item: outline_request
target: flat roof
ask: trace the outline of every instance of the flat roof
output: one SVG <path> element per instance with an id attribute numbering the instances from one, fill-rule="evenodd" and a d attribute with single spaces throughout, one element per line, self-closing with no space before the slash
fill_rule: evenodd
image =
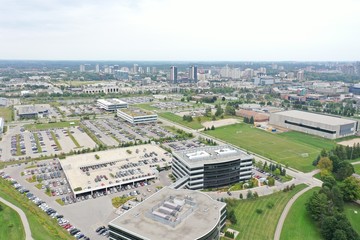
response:
<path id="1" fill-rule="evenodd" d="M 115 227 L 145 239 L 156 239 L 179 240 L 177 239 L 190 240 L 197 239 L 205 235 L 213 229 L 219 223 L 221 215 L 220 211 L 226 204 L 222 202 L 214 200 L 203 192 L 184 189 L 173 189 L 168 187 L 164 187 L 159 191 L 112 221 L 109 224 Z M 166 220 L 162 219 L 162 215 L 155 213 L 163 206 L 167 207 L 174 204 L 179 205 L 183 206 L 182 210 L 178 213 L 177 217 L 179 220 L 177 224 L 168 224 Z M 153 217 L 158 214 L 159 218 Z M 188 200 L 189 205 L 185 206 Z M 166 213 L 166 210 L 161 212 Z"/>
<path id="2" fill-rule="evenodd" d="M 119 111 L 123 112 L 133 117 L 146 116 L 153 116 L 151 115 L 157 116 L 156 114 L 149 111 L 147 111 L 137 108 L 128 108 L 126 109 L 119 109 Z"/>
<path id="3" fill-rule="evenodd" d="M 120 148 L 65 157 L 67 158 L 59 161 L 61 165 L 72 189 L 79 187 L 83 188 L 77 194 L 107 187 L 109 187 L 136 181 L 152 178 L 155 173 L 156 165 L 163 167 L 167 165 L 171 165 L 171 154 L 169 154 L 163 149 L 156 145 L 148 144 L 144 145 L 140 145 L 124 148 Z M 103 178 L 100 181 L 95 181 L 96 176 L 105 176 L 109 179 Z M 125 173 L 123 174 L 125 175 L 117 178 L 113 177 L 119 172 Z"/>
<path id="4" fill-rule="evenodd" d="M 356 121 L 354 120 L 346 119 L 338 117 L 329 116 L 320 114 L 312 113 L 303 111 L 293 110 L 289 110 L 291 111 L 286 111 L 273 113 L 271 114 L 286 116 L 300 119 L 301 120 L 311 121 L 314 122 L 321 123 L 334 126 L 348 124 L 355 123 Z"/>
<path id="5" fill-rule="evenodd" d="M 202 147 L 173 152 L 173 155 L 183 160 L 190 166 L 201 166 L 205 164 L 219 163 L 239 159 L 248 159 L 252 158 L 252 156 L 238 149 L 228 145 L 221 145 L 219 146 Z"/>
<path id="6" fill-rule="evenodd" d="M 97 101 L 103 104 L 108 105 L 122 104 L 126 104 L 128 103 L 119 99 L 114 98 L 112 99 L 98 99 Z"/>
<path id="7" fill-rule="evenodd" d="M 18 111 L 19 116 L 20 115 L 25 114 L 36 114 L 45 110 L 49 110 L 50 109 L 50 105 L 48 104 L 36 104 L 34 105 L 19 105 L 15 107 Z"/>

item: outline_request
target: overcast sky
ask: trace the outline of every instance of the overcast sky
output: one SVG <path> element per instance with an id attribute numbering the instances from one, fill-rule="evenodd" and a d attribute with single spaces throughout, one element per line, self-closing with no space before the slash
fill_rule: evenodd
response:
<path id="1" fill-rule="evenodd" d="M 286 60 L 309 61 L 315 60 L 325 61 L 360 60 L 360 0 L 355 0 L 0 0 L 0 59 L 96 60 L 167 60 L 212 61 L 273 61 Z"/>

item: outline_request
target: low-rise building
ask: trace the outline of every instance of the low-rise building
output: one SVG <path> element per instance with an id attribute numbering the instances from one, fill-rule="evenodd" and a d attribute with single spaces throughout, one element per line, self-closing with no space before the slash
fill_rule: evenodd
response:
<path id="1" fill-rule="evenodd" d="M 141 124 L 157 122 L 157 114 L 152 113 L 148 111 L 143 110 L 138 108 L 130 108 L 126 109 L 118 109 L 117 112 L 117 116 L 132 124 Z"/>
<path id="2" fill-rule="evenodd" d="M 253 118 L 254 120 L 254 122 L 265 122 L 269 120 L 269 114 L 263 113 L 258 112 L 249 110 L 241 109 L 236 111 L 236 115 L 239 116 L 246 118 Z"/>
<path id="3" fill-rule="evenodd" d="M 222 202 L 214 200 L 205 193 L 183 189 L 173 189 L 168 187 L 164 187 L 156 193 L 110 222 L 109 227 L 110 233 L 109 240 L 141 240 L 139 239 L 155 240 L 163 239 L 170 240 L 176 240 L 180 239 L 185 240 L 216 240 L 220 239 L 220 230 L 225 225 L 226 217 L 226 204 Z"/>
<path id="4" fill-rule="evenodd" d="M 0 117 L 0 138 L 2 136 L 4 129 L 4 119 Z"/>
<path id="5" fill-rule="evenodd" d="M 112 99 L 98 99 L 97 102 L 98 107 L 107 111 L 113 111 L 113 112 L 120 108 L 127 108 L 128 106 L 129 105 L 125 102 L 119 99 L 114 98 Z"/>
<path id="6" fill-rule="evenodd" d="M 326 138 L 333 139 L 354 135 L 358 129 L 358 122 L 354 120 L 347 119 L 325 115 L 295 110 L 291 110 L 289 111 L 278 112 L 276 113 L 271 113 L 269 122 L 270 124 L 285 128 L 319 136 Z"/>
<path id="7" fill-rule="evenodd" d="M 177 151 L 173 152 L 173 156 L 172 171 L 177 180 L 184 181 L 178 187 L 183 187 L 194 190 L 214 188 L 226 186 L 251 179 L 252 173 L 252 156 L 236 148 L 226 145 L 221 145 L 219 146 L 205 147 L 190 149 L 182 151 Z"/>

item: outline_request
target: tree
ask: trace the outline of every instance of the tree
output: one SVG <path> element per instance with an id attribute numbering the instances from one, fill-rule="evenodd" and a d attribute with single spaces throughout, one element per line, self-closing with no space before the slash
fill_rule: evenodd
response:
<path id="1" fill-rule="evenodd" d="M 237 219 L 235 214 L 234 211 L 235 210 L 231 210 L 228 215 L 228 217 L 229 221 L 233 224 L 236 224 L 237 223 Z"/>
<path id="2" fill-rule="evenodd" d="M 243 195 L 244 194 L 240 193 L 239 198 L 242 199 L 243 199 Z"/>
<path id="3" fill-rule="evenodd" d="M 334 232 L 332 240 L 347 240 L 347 236 L 345 232 L 343 230 L 339 229 L 336 229 L 338 230 L 334 230 L 336 231 Z"/>
<path id="4" fill-rule="evenodd" d="M 344 180 L 340 188 L 343 194 L 343 197 L 345 201 L 355 201 L 360 199 L 360 180 L 352 176 L 350 176 Z"/>
<path id="5" fill-rule="evenodd" d="M 211 130 L 215 130 L 214 124 L 213 126 L 212 124 Z"/>
<path id="6" fill-rule="evenodd" d="M 211 107 L 207 107 L 205 110 L 205 116 L 210 117 L 211 113 Z"/>
<path id="7" fill-rule="evenodd" d="M 343 161 L 339 163 L 337 171 L 334 173 L 337 180 L 341 181 L 352 175 L 354 172 L 354 168 L 352 164 L 348 162 L 344 161 Z"/>
<path id="8" fill-rule="evenodd" d="M 225 101 L 226 100 L 224 96 L 222 97 L 222 101 Z"/>
<path id="9" fill-rule="evenodd" d="M 333 216 L 325 216 L 323 219 L 322 223 L 321 221 L 321 233 L 324 238 L 324 239 L 328 239 L 330 240 L 333 238 L 334 230 L 335 225 L 336 227 L 337 219 Z"/>
<path id="10" fill-rule="evenodd" d="M 306 205 L 306 208 L 307 210 L 310 214 L 312 218 L 316 221 L 320 220 L 322 217 L 322 215 L 326 213 L 328 209 L 328 203 L 327 196 L 323 193 L 321 193 L 315 192 L 310 198 Z"/>
<path id="11" fill-rule="evenodd" d="M 321 170 L 325 170 L 329 172 L 332 172 L 333 168 L 333 164 L 331 160 L 327 157 L 321 157 L 317 165 L 317 167 Z"/>
<path id="12" fill-rule="evenodd" d="M 325 186 L 329 188 L 330 189 L 332 189 L 337 184 L 335 178 L 333 176 L 329 175 L 330 176 L 326 176 L 322 178 L 323 183 L 322 186 L 322 187 L 326 187 Z"/>
<path id="13" fill-rule="evenodd" d="M 253 198 L 253 194 L 251 190 L 248 190 L 247 195 L 247 199 L 252 199 Z"/>
<path id="14" fill-rule="evenodd" d="M 225 114 L 228 115 L 235 115 L 236 113 L 235 108 L 234 107 L 230 105 L 226 105 L 225 110 Z"/>
<path id="15" fill-rule="evenodd" d="M 267 181 L 268 179 L 268 186 L 274 186 L 275 184 L 275 179 L 271 177 L 268 177 Z"/>
<path id="16" fill-rule="evenodd" d="M 254 124 L 254 117 L 252 115 L 249 121 L 250 124 Z"/>

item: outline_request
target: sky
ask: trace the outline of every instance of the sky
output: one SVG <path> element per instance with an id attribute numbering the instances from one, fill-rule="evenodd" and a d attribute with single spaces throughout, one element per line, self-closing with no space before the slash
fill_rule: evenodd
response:
<path id="1" fill-rule="evenodd" d="M 0 59 L 65 60 L 125 60 L 174 61 L 355 61 L 360 60 L 360 0 L 153 0 L 0 0 Z"/>

